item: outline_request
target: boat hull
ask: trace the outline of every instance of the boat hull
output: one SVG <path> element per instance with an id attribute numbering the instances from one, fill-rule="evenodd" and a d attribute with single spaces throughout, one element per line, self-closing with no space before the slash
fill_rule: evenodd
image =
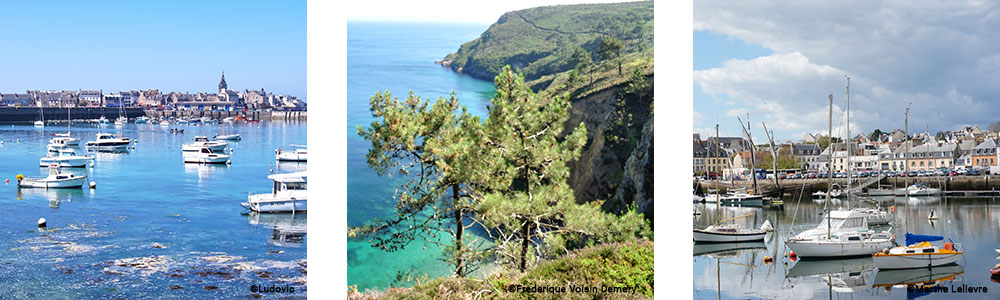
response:
<path id="1" fill-rule="evenodd" d="M 215 155 L 205 156 L 189 155 L 184 157 L 184 163 L 193 163 L 214 164 L 226 164 L 229 160 L 230 157 L 226 155 Z"/>
<path id="2" fill-rule="evenodd" d="M 214 152 L 223 152 L 228 144 L 215 144 L 207 145 L 187 144 L 182 145 L 182 151 L 187 152 L 194 152 L 199 151 L 203 148 L 208 148 Z"/>
<path id="3" fill-rule="evenodd" d="M 902 269 L 927 268 L 954 264 L 963 257 L 963 252 L 955 253 L 923 253 L 901 254 L 886 254 L 878 253 L 873 256 L 876 266 L 880 269 Z"/>
<path id="4" fill-rule="evenodd" d="M 26 178 L 17 183 L 19 187 L 32 188 L 81 188 L 86 180 L 86 175 L 69 179 L 61 180 L 49 181 L 42 178 Z"/>
<path id="5" fill-rule="evenodd" d="M 269 213 L 275 213 L 307 211 L 307 198 L 289 197 L 282 197 L 278 198 L 262 197 L 265 195 L 253 195 L 248 197 L 248 202 L 241 204 L 246 208 L 254 212 Z"/>
<path id="6" fill-rule="evenodd" d="M 892 247 L 892 242 L 888 240 L 879 241 L 844 242 L 835 240 L 827 241 L 803 240 L 790 240 L 785 242 L 787 247 L 793 251 L 798 257 L 806 259 L 813 258 L 848 257 L 865 256 L 869 256 L 882 250 L 883 249 Z"/>
<path id="7" fill-rule="evenodd" d="M 765 239 L 766 232 L 756 233 L 719 233 L 695 229 L 693 232 L 694 241 L 700 243 L 731 243 L 744 242 L 761 241 Z"/>

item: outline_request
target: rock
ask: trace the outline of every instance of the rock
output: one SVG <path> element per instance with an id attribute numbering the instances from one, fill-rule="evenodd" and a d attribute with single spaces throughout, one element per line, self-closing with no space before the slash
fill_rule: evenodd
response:
<path id="1" fill-rule="evenodd" d="M 627 161 L 621 182 L 616 190 L 614 195 L 609 202 L 618 204 L 617 211 L 621 211 L 625 210 L 628 204 L 633 204 L 638 212 L 643 213 L 645 218 L 651 220 L 653 216 L 653 129 L 653 120 L 651 117 L 643 127 L 642 133 L 642 137 L 632 154 Z"/>
<path id="2" fill-rule="evenodd" d="M 183 289 L 184 288 L 178 285 L 172 285 L 168 288 L 175 290 Z"/>

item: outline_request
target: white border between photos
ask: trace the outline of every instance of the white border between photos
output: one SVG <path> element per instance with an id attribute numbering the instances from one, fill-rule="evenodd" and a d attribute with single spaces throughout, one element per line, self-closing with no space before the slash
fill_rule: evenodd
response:
<path id="1" fill-rule="evenodd" d="M 307 63 L 307 86 L 309 95 L 308 142 L 311 154 L 309 164 L 310 182 L 309 192 L 311 217 L 308 221 L 308 256 L 307 297 L 317 299 L 342 298 L 346 296 L 346 160 L 346 132 L 344 128 L 346 120 L 345 100 L 346 94 L 346 22 L 342 2 L 328 1 L 307 1 Z"/>
<path id="2" fill-rule="evenodd" d="M 655 75 L 654 96 L 654 201 L 655 233 L 654 252 L 654 280 L 656 284 L 654 294 L 655 298 L 689 299 L 693 297 L 693 280 L 692 239 L 690 205 L 692 149 L 688 143 L 693 131 L 693 1 L 670 1 L 654 3 Z"/>

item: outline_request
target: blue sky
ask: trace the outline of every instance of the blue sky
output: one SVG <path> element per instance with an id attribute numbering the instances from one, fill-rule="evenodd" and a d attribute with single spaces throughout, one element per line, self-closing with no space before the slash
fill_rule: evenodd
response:
<path id="1" fill-rule="evenodd" d="M 896 2 L 795 2 L 779 4 L 749 1 L 721 1 L 707 0 L 694 2 L 694 131 L 705 136 L 714 135 L 713 127 L 718 119 L 723 135 L 736 136 L 741 133 L 736 117 L 749 115 L 753 123 L 755 141 L 765 140 L 760 122 L 764 120 L 779 140 L 797 140 L 807 133 L 826 133 L 829 108 L 827 96 L 833 94 L 833 135 L 845 136 L 849 127 L 851 135 L 904 128 L 904 108 L 910 106 L 910 132 L 960 130 L 966 126 L 977 125 L 984 128 L 1000 119 L 1000 85 L 994 84 L 1000 73 L 1000 36 L 994 33 L 1000 26 L 1000 2 L 938 2 L 922 3 Z M 846 75 L 850 75 L 850 125 L 845 121 Z"/>
<path id="2" fill-rule="evenodd" d="M 306 1 L 19 1 L 0 3 L 0 39 L 4 40 L 0 52 L 0 91 L 22 93 L 26 90 L 57 90 L 102 89 L 106 92 L 123 90 L 156 89 L 163 91 L 202 92 L 216 91 L 221 72 L 225 71 L 229 88 L 238 90 L 263 88 L 274 93 L 295 95 L 300 99 L 306 99 Z"/>

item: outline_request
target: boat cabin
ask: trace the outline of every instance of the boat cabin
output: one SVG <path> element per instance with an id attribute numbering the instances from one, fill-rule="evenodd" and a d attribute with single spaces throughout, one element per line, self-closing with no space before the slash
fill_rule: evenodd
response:
<path id="1" fill-rule="evenodd" d="M 193 141 L 198 142 L 208 142 L 210 141 L 207 137 L 203 136 L 198 136 L 194 137 Z"/>
<path id="2" fill-rule="evenodd" d="M 278 192 L 291 191 L 296 191 L 300 190 L 303 191 L 307 190 L 307 176 L 305 172 L 298 172 L 294 173 L 278 174 L 269 175 L 268 178 L 274 181 L 272 190 L 272 194 L 277 194 Z"/>

